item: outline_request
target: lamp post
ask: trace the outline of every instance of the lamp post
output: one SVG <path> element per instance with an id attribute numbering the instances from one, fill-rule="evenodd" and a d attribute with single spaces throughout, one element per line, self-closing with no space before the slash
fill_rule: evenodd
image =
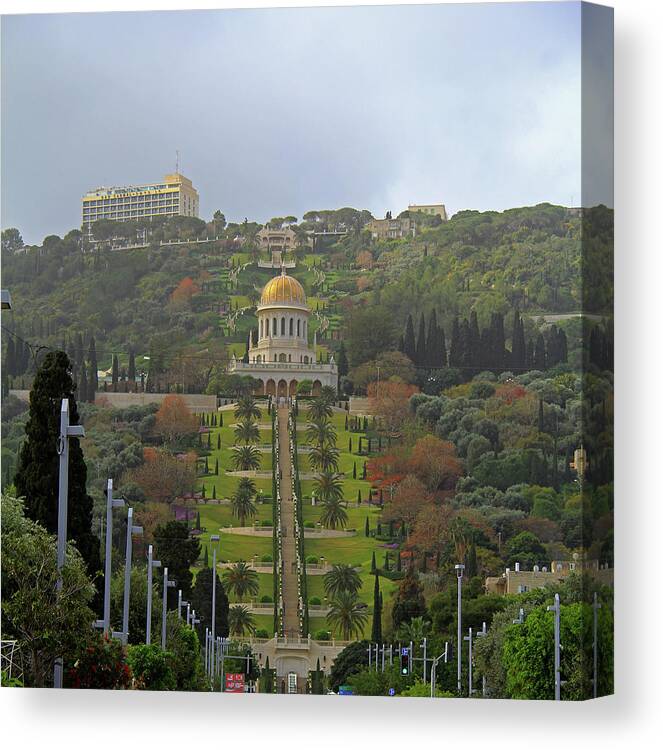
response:
<path id="1" fill-rule="evenodd" d="M 214 544 L 213 550 L 212 583 L 212 604 L 211 641 L 212 653 L 211 655 L 212 661 L 214 657 L 215 637 L 216 601 L 216 565 L 217 545 L 220 540 L 220 535 L 210 535 L 210 542 Z"/>
<path id="2" fill-rule="evenodd" d="M 468 630 L 468 636 L 465 636 L 463 639 L 469 642 L 468 659 L 468 697 L 471 697 L 473 692 L 473 669 L 472 660 L 473 630 L 471 626 Z"/>
<path id="3" fill-rule="evenodd" d="M 182 599 L 182 592 L 180 589 L 178 592 L 178 619 L 181 619 L 181 610 L 183 606 L 187 607 L 190 603 Z"/>
<path id="4" fill-rule="evenodd" d="M 174 588 L 176 585 L 176 581 L 168 578 L 168 567 L 164 567 L 163 572 L 163 585 L 162 608 L 162 619 L 161 642 L 161 646 L 164 651 L 166 648 L 166 629 L 167 607 L 167 598 L 168 588 Z"/>
<path id="5" fill-rule="evenodd" d="M 146 633 L 146 644 L 150 646 L 151 640 L 151 628 L 152 606 L 152 589 L 153 569 L 161 567 L 161 562 L 153 559 L 153 546 L 149 544 L 148 551 L 147 582 L 148 589 L 147 594 L 147 610 Z"/>
<path id="6" fill-rule="evenodd" d="M 123 610 L 122 639 L 125 646 L 128 642 L 129 632 L 129 612 L 130 598 L 131 576 L 132 552 L 132 535 L 142 535 L 143 531 L 142 526 L 133 526 L 133 508 L 129 506 L 127 517 L 126 549 L 125 552 L 125 572 L 124 589 Z"/>
<path id="7" fill-rule="evenodd" d="M 457 689 L 459 696 L 461 693 L 461 676 L 462 654 L 462 644 L 463 640 L 462 631 L 462 582 L 463 572 L 465 568 L 465 564 L 456 564 L 455 568 L 457 576 Z"/>
<path id="8" fill-rule="evenodd" d="M 593 697 L 597 699 L 598 693 L 598 611 L 602 606 L 600 602 L 598 602 L 598 596 L 597 592 L 594 592 L 593 603 Z"/>
<path id="9" fill-rule="evenodd" d="M 67 540 L 68 481 L 69 455 L 69 438 L 76 438 L 85 437 L 85 432 L 83 427 L 79 425 L 70 425 L 69 418 L 69 399 L 65 398 L 61 401 L 60 424 L 60 433 L 57 444 L 57 451 L 59 455 L 58 513 L 57 552 L 57 561 L 58 577 L 56 585 L 58 592 L 62 590 L 62 582 L 61 571 L 64 563 Z M 55 661 L 54 668 L 54 688 L 62 688 L 63 670 L 62 657 L 58 657 Z M 7 304 L 11 306 L 11 301 L 7 298 Z"/>
<path id="10" fill-rule="evenodd" d="M 437 657 L 432 660 L 431 673 L 431 698 L 433 698 L 435 693 L 436 677 L 436 671 L 437 665 L 442 658 L 447 664 L 448 646 L 448 642 L 445 642 L 445 648 L 443 652 Z"/>
<path id="11" fill-rule="evenodd" d="M 485 637 L 487 634 L 486 622 L 484 621 L 482 624 L 482 630 L 476 632 L 475 637 Z M 482 674 L 482 696 L 485 697 L 486 695 L 486 678 L 485 674 Z"/>
<path id="12" fill-rule="evenodd" d="M 113 498 L 113 481 L 110 477 L 107 481 L 106 498 L 105 553 L 104 592 L 104 598 L 103 619 L 100 624 L 104 633 L 110 632 L 110 595 L 111 575 L 112 553 L 112 512 L 113 508 L 124 507 L 124 500 L 120 498 Z"/>
<path id="13" fill-rule="evenodd" d="M 547 611 L 552 611 L 554 614 L 554 660 L 555 688 L 555 701 L 561 700 L 561 686 L 560 663 L 560 601 L 559 594 L 555 594 L 554 604 L 547 607 Z"/>

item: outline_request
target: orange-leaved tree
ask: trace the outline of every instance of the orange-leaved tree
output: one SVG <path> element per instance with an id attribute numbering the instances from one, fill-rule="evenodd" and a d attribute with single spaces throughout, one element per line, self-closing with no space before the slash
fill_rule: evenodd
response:
<path id="1" fill-rule="evenodd" d="M 457 479 L 462 473 L 462 462 L 457 458 L 454 443 L 442 440 L 434 435 L 426 435 L 418 440 L 413 447 L 410 460 L 410 469 L 431 493 L 446 489 L 453 488 Z"/>
<path id="2" fill-rule="evenodd" d="M 168 444 L 193 436 L 198 430 L 198 420 L 188 407 L 181 396 L 174 394 L 169 394 L 164 399 L 161 406 L 156 414 L 155 432 Z"/>

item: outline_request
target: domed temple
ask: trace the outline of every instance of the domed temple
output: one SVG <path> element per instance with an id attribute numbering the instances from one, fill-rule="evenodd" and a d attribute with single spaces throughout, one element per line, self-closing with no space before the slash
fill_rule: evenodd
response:
<path id="1" fill-rule="evenodd" d="M 263 289 L 257 310 L 258 324 L 257 331 L 252 330 L 249 335 L 248 362 L 238 360 L 233 356 L 228 369 L 229 373 L 250 376 L 260 381 L 263 385 L 257 390 L 257 395 L 294 396 L 299 384 L 306 379 L 312 382 L 314 395 L 318 394 L 323 386 L 337 387 L 337 367 L 332 358 L 329 364 L 320 364 L 316 362 L 314 334 L 313 345 L 309 346 L 309 320 L 311 313 L 308 307 L 303 287 L 294 277 L 288 276 L 283 267 L 280 275 L 272 278 Z"/>

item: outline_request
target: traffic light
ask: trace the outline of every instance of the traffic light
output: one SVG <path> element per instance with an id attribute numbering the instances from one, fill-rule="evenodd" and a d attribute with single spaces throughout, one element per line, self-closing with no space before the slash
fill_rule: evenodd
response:
<path id="1" fill-rule="evenodd" d="M 402 675 L 409 675 L 409 647 L 402 647 L 400 653 L 400 667 Z"/>

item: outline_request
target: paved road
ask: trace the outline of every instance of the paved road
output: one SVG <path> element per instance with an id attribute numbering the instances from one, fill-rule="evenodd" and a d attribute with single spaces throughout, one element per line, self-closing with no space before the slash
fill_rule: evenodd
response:
<path id="1" fill-rule="evenodd" d="M 288 425 L 289 410 L 287 406 L 280 406 L 277 411 L 279 430 L 279 468 L 281 472 L 281 510 L 283 535 L 283 561 L 284 565 L 283 578 L 284 624 L 285 633 L 289 636 L 297 636 L 301 635 L 299 627 L 296 563 L 296 550 L 294 532 L 294 504 L 292 496 L 292 468 L 290 456 Z"/>

